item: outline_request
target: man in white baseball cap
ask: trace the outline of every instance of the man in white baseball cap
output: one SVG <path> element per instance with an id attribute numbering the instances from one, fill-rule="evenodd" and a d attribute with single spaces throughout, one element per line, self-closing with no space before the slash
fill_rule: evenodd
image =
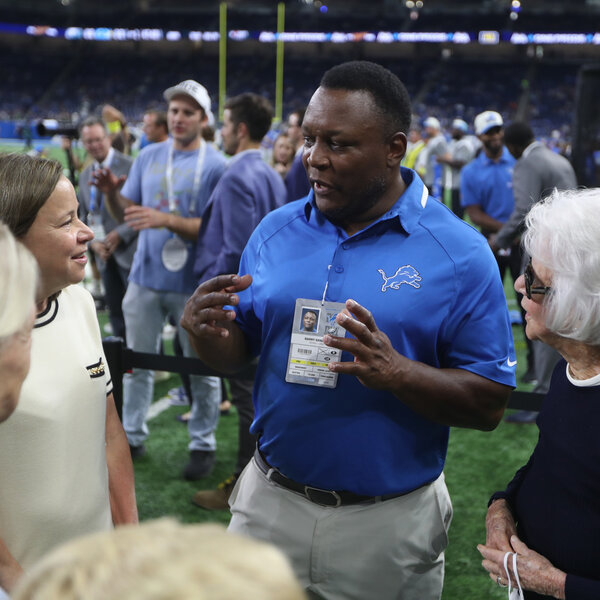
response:
<path id="1" fill-rule="evenodd" d="M 516 160 L 504 145 L 504 123 L 501 115 L 494 111 L 486 111 L 477 115 L 474 122 L 475 131 L 482 144 L 482 149 L 479 155 L 463 169 L 461 176 L 461 203 L 472 222 L 480 228 L 482 234 L 488 239 L 499 231 L 511 216 L 514 209 L 513 182 L 513 171 Z M 521 275 L 522 250 L 517 239 L 509 247 L 502 249 L 495 248 L 494 252 L 499 268 L 502 281 L 508 269 L 514 282 Z M 532 365 L 533 358 L 532 351 L 528 349 L 528 366 Z M 517 303 L 519 306 L 521 297 L 517 295 Z"/>
<path id="2" fill-rule="evenodd" d="M 502 117 L 498 112 L 492 111 L 484 111 L 476 116 L 474 123 L 475 132 L 477 136 L 487 133 L 491 129 L 495 127 L 503 127 L 504 123 Z"/>
<path id="3" fill-rule="evenodd" d="M 211 111 L 211 101 L 208 93 L 205 87 L 193 80 L 186 80 L 174 86 L 169 88 L 164 91 L 163 96 L 168 103 L 175 97 L 180 95 L 191 97 L 203 110 L 208 120 L 209 124 L 215 120 Z"/>
<path id="4" fill-rule="evenodd" d="M 193 269 L 198 233 L 204 208 L 226 165 L 225 159 L 214 147 L 203 140 L 201 133 L 212 115 L 210 98 L 205 87 L 193 80 L 186 80 L 164 91 L 164 97 L 168 102 L 167 117 L 170 139 L 144 147 L 135 160 L 123 189 L 119 192 L 119 181 L 109 178 L 97 184 L 106 186 L 107 199 L 112 210 L 124 215 L 124 220 L 140 234 L 131 269 L 128 289 L 123 301 L 123 308 L 129 345 L 134 351 L 150 353 L 156 352 L 165 319 L 170 315 L 178 325 L 187 299 L 194 292 L 196 285 Z M 191 376 L 192 409 L 188 427 L 190 435 L 190 460 L 183 472 L 185 479 L 196 480 L 209 474 L 214 466 L 216 445 L 215 434 L 221 395 L 220 378 Z M 151 371 L 135 369 L 124 377 L 123 422 L 133 459 L 145 453 L 144 442 L 149 432 L 145 420 L 153 394 L 153 375 Z M 180 339 L 185 356 L 195 356 L 186 333 L 178 326 Z"/>
<path id="5" fill-rule="evenodd" d="M 477 139 L 473 136 L 468 136 L 468 124 L 462 119 L 456 118 L 452 121 L 451 128 L 451 140 L 449 144 L 447 153 L 441 156 L 437 157 L 437 162 L 444 165 L 443 179 L 444 195 L 450 197 L 452 211 L 462 219 L 464 211 L 461 205 L 460 200 L 460 177 L 461 171 L 465 165 L 469 163 L 475 156 L 475 147 L 471 139 Z"/>
<path id="6" fill-rule="evenodd" d="M 430 116 L 424 120 L 424 127 L 426 146 L 424 150 L 421 154 L 423 157 L 425 168 L 423 177 L 425 185 L 428 189 L 430 194 L 440 198 L 441 194 L 441 190 L 438 185 L 434 191 L 434 184 L 436 181 L 437 168 L 441 176 L 441 169 L 439 168 L 437 159 L 447 153 L 448 148 L 446 139 L 441 131 L 441 126 L 440 122 L 436 117 Z"/>

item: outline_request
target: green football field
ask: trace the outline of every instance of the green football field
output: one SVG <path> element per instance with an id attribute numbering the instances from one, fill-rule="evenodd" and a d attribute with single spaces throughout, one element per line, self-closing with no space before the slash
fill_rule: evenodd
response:
<path id="1" fill-rule="evenodd" d="M 493 583 L 482 568 L 480 556 L 475 545 L 485 540 L 484 520 L 489 496 L 493 491 L 503 488 L 517 469 L 526 462 L 537 440 L 537 428 L 533 425 L 512 425 L 502 422 L 494 432 L 484 432 L 452 428 L 445 471 L 447 484 L 454 504 L 454 515 L 450 531 L 450 541 L 446 556 L 446 574 L 443 600 L 465 600 L 502 599 L 506 597 L 506 592 Z M 227 511 L 209 512 L 195 507 L 190 500 L 196 489 L 211 489 L 233 472 L 237 442 L 237 417 L 233 408 L 229 415 L 221 417 L 217 433 L 218 445 L 217 462 L 213 475 L 197 484 L 182 480 L 181 472 L 186 462 L 188 437 L 186 427 L 175 418 L 186 411 L 186 407 L 170 407 L 148 422 L 151 432 L 147 442 L 148 454 L 135 463 L 136 487 L 140 518 L 144 520 L 170 515 L 184 522 L 214 521 L 226 524 L 230 518 Z M 523 333 L 520 326 L 513 326 L 518 363 L 518 381 L 526 367 Z M 155 401 L 165 396 L 170 388 L 180 385 L 179 376 L 173 375 L 155 386 Z M 517 309 L 511 284 L 507 281 L 505 286 L 509 308 Z M 50 146 L 46 149 L 49 156 L 62 160 L 63 154 L 59 148 Z M 0 144 L 0 151 L 23 151 L 22 145 Z M 106 315 L 100 312 L 99 320 L 102 327 L 106 322 Z M 531 386 L 519 384 L 519 389 L 529 391 Z"/>

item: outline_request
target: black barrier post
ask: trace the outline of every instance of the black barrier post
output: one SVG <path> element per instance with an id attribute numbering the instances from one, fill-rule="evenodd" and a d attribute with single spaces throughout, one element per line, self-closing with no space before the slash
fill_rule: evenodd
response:
<path id="1" fill-rule="evenodd" d="M 106 358 L 111 374 L 113 386 L 113 394 L 119 418 L 122 419 L 123 387 L 122 380 L 123 374 L 127 369 L 124 363 L 124 342 L 122 338 L 114 336 L 103 338 L 103 347 Z"/>

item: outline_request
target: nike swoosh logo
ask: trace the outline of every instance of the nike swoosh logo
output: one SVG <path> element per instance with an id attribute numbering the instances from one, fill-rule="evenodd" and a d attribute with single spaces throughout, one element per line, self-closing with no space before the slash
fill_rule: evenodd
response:
<path id="1" fill-rule="evenodd" d="M 511 367 L 515 366 L 517 364 L 517 360 L 511 361 L 510 359 L 506 359 L 508 360 L 506 361 L 508 366 Z"/>

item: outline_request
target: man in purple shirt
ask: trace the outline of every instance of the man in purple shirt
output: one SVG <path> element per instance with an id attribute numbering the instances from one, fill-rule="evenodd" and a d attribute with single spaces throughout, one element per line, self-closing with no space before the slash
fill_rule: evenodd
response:
<path id="1" fill-rule="evenodd" d="M 273 113 L 270 103 L 263 97 L 250 93 L 245 93 L 228 100 L 225 106 L 223 127 L 221 133 L 225 152 L 233 156 L 224 174 L 215 188 L 204 211 L 197 246 L 194 273 L 200 283 L 219 275 L 238 271 L 242 252 L 252 232 L 265 215 L 285 202 L 286 192 L 281 176 L 262 159 L 259 148 L 261 141 L 269 130 Z M 237 408 L 239 419 L 239 442 L 237 463 L 235 473 L 219 486 L 218 490 L 202 490 L 196 493 L 193 500 L 199 507 L 210 509 L 228 509 L 227 499 L 239 475 L 253 455 L 256 439 L 249 431 L 254 415 L 252 400 L 253 379 L 230 379 L 232 402 Z"/>

